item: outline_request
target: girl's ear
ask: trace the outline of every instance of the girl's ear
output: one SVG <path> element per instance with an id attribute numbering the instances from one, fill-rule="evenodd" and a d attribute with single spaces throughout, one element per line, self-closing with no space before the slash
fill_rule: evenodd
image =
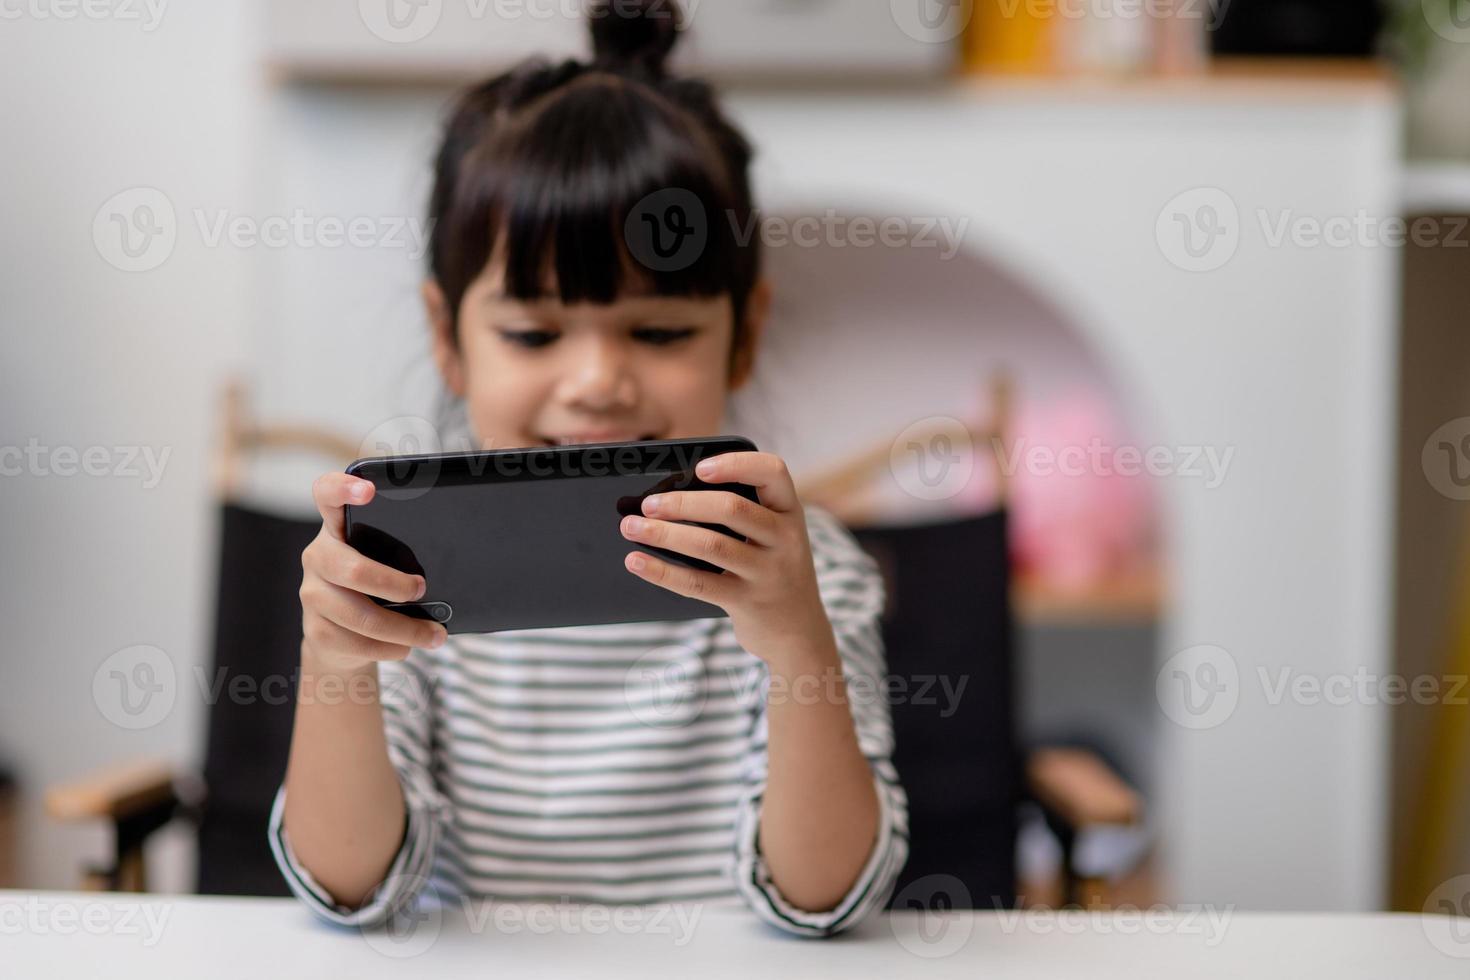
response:
<path id="1" fill-rule="evenodd" d="M 464 397 L 464 384 L 462 359 L 456 343 L 454 321 L 451 315 L 446 297 L 435 279 L 427 279 L 421 285 L 421 294 L 430 328 L 433 356 L 442 379 L 451 393 L 458 397 Z"/>
<path id="2" fill-rule="evenodd" d="M 746 302 L 744 329 L 737 346 L 731 353 L 730 390 L 734 391 L 744 386 L 753 374 L 757 349 L 767 320 L 771 303 L 772 289 L 770 281 L 763 277 L 754 284 Z"/>

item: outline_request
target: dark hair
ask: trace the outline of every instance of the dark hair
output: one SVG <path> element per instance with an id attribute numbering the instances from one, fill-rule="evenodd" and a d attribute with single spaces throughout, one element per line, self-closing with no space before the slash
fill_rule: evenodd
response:
<path id="1" fill-rule="evenodd" d="M 664 64 L 682 29 L 681 11 L 672 0 L 599 0 L 588 8 L 594 55 L 590 62 L 535 59 L 465 90 L 454 102 L 437 155 L 430 207 L 430 270 L 445 295 L 455 329 L 465 291 L 495 253 L 505 256 L 507 294 L 518 299 L 540 299 L 552 274 L 560 301 L 608 303 L 625 290 L 638 287 L 659 295 L 731 296 L 738 344 L 747 301 L 759 271 L 759 235 L 747 234 L 754 219 L 748 172 L 752 148 L 724 116 L 708 83 L 669 75 Z M 690 202 L 705 230 L 702 247 L 679 263 L 648 262 L 628 240 L 629 216 L 660 190 Z"/>

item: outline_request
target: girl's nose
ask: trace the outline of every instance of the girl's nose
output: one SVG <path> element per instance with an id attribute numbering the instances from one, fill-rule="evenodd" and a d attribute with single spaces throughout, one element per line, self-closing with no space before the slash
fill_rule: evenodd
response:
<path id="1" fill-rule="evenodd" d="M 566 386 L 569 402 L 591 411 L 605 411 L 634 406 L 636 399 L 636 384 L 623 355 L 616 344 L 600 337 L 583 345 Z"/>

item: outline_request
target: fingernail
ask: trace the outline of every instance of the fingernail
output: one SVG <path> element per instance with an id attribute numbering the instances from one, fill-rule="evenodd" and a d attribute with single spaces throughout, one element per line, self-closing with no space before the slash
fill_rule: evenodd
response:
<path id="1" fill-rule="evenodd" d="M 441 629 L 435 632 L 429 643 L 430 649 L 437 649 L 443 645 L 447 639 L 447 632 Z"/>
<path id="2" fill-rule="evenodd" d="M 645 528 L 645 522 L 642 518 L 629 515 L 623 520 L 624 530 L 629 533 L 639 533 Z"/>
<path id="3" fill-rule="evenodd" d="M 644 498 L 643 503 L 643 512 L 651 515 L 657 512 L 661 502 L 661 495 L 656 494 Z"/>
<path id="4" fill-rule="evenodd" d="M 641 554 L 633 553 L 628 558 L 627 563 L 630 568 L 635 571 L 639 571 L 643 570 L 646 564 L 645 558 Z"/>
<path id="5" fill-rule="evenodd" d="M 420 575 L 418 588 L 413 600 L 421 599 L 426 594 L 427 586 L 426 580 Z"/>
<path id="6" fill-rule="evenodd" d="M 360 480 L 351 484 L 349 488 L 349 495 L 355 499 L 361 499 L 365 497 L 367 490 L 367 485 Z"/>

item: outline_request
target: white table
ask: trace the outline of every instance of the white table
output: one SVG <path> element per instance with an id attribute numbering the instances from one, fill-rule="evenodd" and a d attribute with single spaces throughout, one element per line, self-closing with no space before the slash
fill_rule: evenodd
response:
<path id="1" fill-rule="evenodd" d="M 876 918 L 843 937 L 826 942 L 789 937 L 767 928 L 741 909 L 688 906 L 645 909 L 492 902 L 450 906 L 421 920 L 401 938 L 325 925 L 292 900 L 0 891 L 0 974 L 10 980 L 104 976 L 120 980 L 149 977 L 230 978 L 433 978 L 688 977 L 758 980 L 876 977 L 1086 978 L 1373 978 L 1377 980 L 1429 980 L 1470 977 L 1470 921 L 1418 916 L 1236 913 L 1181 910 L 1171 913 L 953 913 L 923 916 L 912 911 Z"/>

